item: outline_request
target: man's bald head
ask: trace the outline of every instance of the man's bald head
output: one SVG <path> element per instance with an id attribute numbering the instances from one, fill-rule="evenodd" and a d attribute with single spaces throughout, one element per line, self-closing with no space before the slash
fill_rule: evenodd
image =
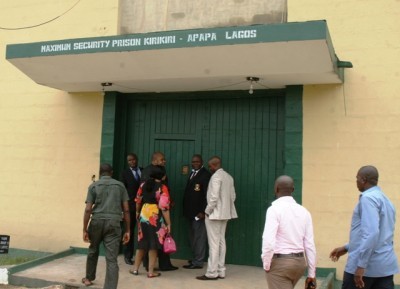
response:
<path id="1" fill-rule="evenodd" d="M 364 166 L 360 168 L 358 174 L 366 180 L 366 182 L 367 182 L 372 185 L 377 185 L 379 176 L 378 170 L 374 166 L 368 165 L 369 166 Z"/>
<path id="2" fill-rule="evenodd" d="M 99 171 L 100 176 L 112 176 L 113 173 L 113 169 L 111 165 L 107 163 L 104 163 L 100 165 L 100 173 Z"/>
<path id="3" fill-rule="evenodd" d="M 211 173 L 213 173 L 222 167 L 222 163 L 221 158 L 217 156 L 213 156 L 213 157 L 209 159 L 208 164 L 209 169 Z"/>
<path id="4" fill-rule="evenodd" d="M 275 193 L 278 198 L 282 196 L 291 196 L 294 190 L 294 183 L 293 179 L 289 176 L 285 175 L 282 175 L 277 178 L 275 182 Z"/>
<path id="5" fill-rule="evenodd" d="M 165 156 L 162 152 L 154 152 L 152 156 L 152 164 L 154 165 L 165 166 L 166 163 Z"/>
<path id="6" fill-rule="evenodd" d="M 378 180 L 379 176 L 378 170 L 374 166 L 368 165 L 369 166 L 364 166 L 360 168 L 357 174 L 356 178 L 357 182 L 357 186 L 360 192 L 363 192 L 368 189 L 378 184 Z"/>

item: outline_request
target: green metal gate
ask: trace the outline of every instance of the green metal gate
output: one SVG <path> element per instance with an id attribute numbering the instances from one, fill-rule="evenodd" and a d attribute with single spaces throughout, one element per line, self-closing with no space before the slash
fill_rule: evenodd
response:
<path id="1" fill-rule="evenodd" d="M 288 171 L 287 157 L 298 156 L 299 150 L 288 154 L 297 143 L 285 144 L 286 139 L 292 140 L 286 126 L 288 122 L 287 111 L 291 114 L 295 111 L 295 119 L 301 121 L 301 115 L 296 115 L 301 108 L 296 107 L 302 99 L 297 97 L 295 103 L 290 99 L 286 90 L 266 90 L 257 92 L 255 96 L 243 91 L 209 92 L 169 94 L 120 94 L 113 96 L 116 104 L 113 108 L 115 119 L 113 150 L 113 165 L 118 173 L 125 165 L 125 154 L 131 151 L 138 154 L 140 166 L 149 165 L 151 154 L 155 151 L 165 152 L 167 162 L 166 166 L 171 193 L 175 204 L 172 210 L 173 234 L 178 244 L 178 252 L 172 257 L 184 259 L 191 257 L 188 241 L 188 225 L 182 214 L 183 191 L 188 177 L 183 168 L 190 165 L 191 156 L 196 153 L 202 154 L 206 164 L 208 158 L 217 155 L 221 157 L 224 169 L 234 177 L 237 196 L 236 205 L 239 218 L 228 223 L 226 263 L 253 265 L 260 265 L 261 241 L 266 209 L 274 199 L 273 189 L 275 177 Z M 107 150 L 103 139 L 102 150 Z M 299 168 L 296 159 L 295 170 Z"/>

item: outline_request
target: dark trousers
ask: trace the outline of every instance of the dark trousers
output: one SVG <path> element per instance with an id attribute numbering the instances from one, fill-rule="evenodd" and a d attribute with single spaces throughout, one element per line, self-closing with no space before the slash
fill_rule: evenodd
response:
<path id="1" fill-rule="evenodd" d="M 394 286 L 393 275 L 389 275 L 391 276 L 379 277 L 363 277 L 363 279 L 365 286 L 363 289 L 394 289 Z M 354 274 L 349 274 L 351 273 L 344 272 L 342 287 L 342 289 L 360 289 L 355 286 L 354 278 Z"/>
<path id="2" fill-rule="evenodd" d="M 89 280 L 95 280 L 100 246 L 101 242 L 103 242 L 105 248 L 106 268 L 106 273 L 104 285 L 104 288 L 109 289 L 116 289 L 118 284 L 119 270 L 117 259 L 120 247 L 121 233 L 121 229 L 119 220 L 99 219 L 91 219 L 88 229 L 90 244 L 88 252 L 86 267 L 86 278 Z"/>
<path id="3" fill-rule="evenodd" d="M 136 211 L 132 211 L 132 208 L 130 211 L 130 238 L 129 242 L 125 245 L 123 245 L 123 249 L 124 257 L 127 259 L 132 260 L 134 255 L 135 234 L 136 218 Z"/>
<path id="4" fill-rule="evenodd" d="M 207 243 L 207 233 L 204 219 L 202 219 L 197 221 L 196 220 L 190 221 L 189 232 L 189 237 L 191 249 L 193 255 L 193 259 L 191 260 L 193 265 L 202 267 L 205 259 Z"/>

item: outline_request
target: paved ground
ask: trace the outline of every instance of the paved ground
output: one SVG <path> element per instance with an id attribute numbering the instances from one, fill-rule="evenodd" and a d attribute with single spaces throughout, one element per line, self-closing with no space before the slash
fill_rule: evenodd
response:
<path id="1" fill-rule="evenodd" d="M 267 285 L 265 279 L 264 271 L 258 267 L 233 265 L 227 265 L 227 274 L 225 279 L 214 281 L 201 281 L 194 278 L 205 273 L 205 269 L 198 269 L 190 270 L 181 268 L 187 262 L 183 260 L 172 260 L 173 265 L 180 267 L 178 271 L 162 272 L 162 276 L 158 278 L 148 279 L 144 268 L 139 269 L 139 275 L 135 276 L 128 273 L 130 267 L 123 262 L 123 257 L 120 255 L 119 260 L 120 270 L 119 289 L 129 289 L 133 288 L 148 289 L 156 289 L 160 288 L 165 289 L 173 288 L 192 289 L 201 289 L 218 286 L 218 289 L 266 289 Z M 81 285 L 81 280 L 84 275 L 86 256 L 79 254 L 74 254 L 63 258 L 57 259 L 39 266 L 19 272 L 13 275 L 22 280 L 28 280 L 32 279 L 49 281 L 52 284 L 68 284 L 67 288 L 87 288 Z M 94 285 L 88 288 L 102 288 L 105 275 L 105 260 L 103 256 L 99 258 L 97 279 L 94 281 Z M 304 278 L 297 284 L 296 289 L 304 288 Z M 0 289 L 5 288 L 15 289 L 21 287 L 0 287 Z M 318 280 L 319 284 L 323 280 Z M 31 285 L 30 287 L 36 287 Z"/>
<path id="2" fill-rule="evenodd" d="M 25 289 L 29 287 L 25 287 L 10 285 L 4 285 L 0 284 L 0 289 Z M 61 285 L 56 285 L 52 286 L 39 288 L 36 288 L 37 289 L 64 289 L 65 287 Z M 31 287 L 30 289 L 32 289 Z M 34 289 L 36 289 L 34 288 L 32 288 Z"/>

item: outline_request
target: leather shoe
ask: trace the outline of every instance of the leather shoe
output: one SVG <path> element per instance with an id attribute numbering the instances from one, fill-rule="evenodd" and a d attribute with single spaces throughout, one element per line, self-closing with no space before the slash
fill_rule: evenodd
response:
<path id="1" fill-rule="evenodd" d="M 126 264 L 131 265 L 133 265 L 133 261 L 130 259 L 125 257 L 124 259 Z"/>
<path id="2" fill-rule="evenodd" d="M 183 265 L 183 268 L 188 269 L 201 269 L 204 267 L 200 266 L 198 266 L 191 264 L 187 264 L 189 265 Z"/>
<path id="3" fill-rule="evenodd" d="M 218 280 L 218 277 L 213 277 L 215 278 L 211 277 L 207 277 L 206 275 L 204 275 L 196 277 L 196 279 L 201 280 Z"/>
<path id="4" fill-rule="evenodd" d="M 161 268 L 158 270 L 163 271 L 171 271 L 176 270 L 179 268 L 174 266 L 171 265 L 171 266 L 165 268 Z"/>

